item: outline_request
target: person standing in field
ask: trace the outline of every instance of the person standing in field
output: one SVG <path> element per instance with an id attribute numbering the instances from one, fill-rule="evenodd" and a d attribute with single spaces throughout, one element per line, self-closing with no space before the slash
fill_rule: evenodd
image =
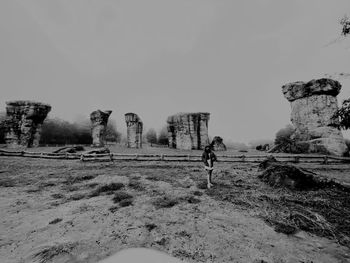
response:
<path id="1" fill-rule="evenodd" d="M 212 146 L 206 146 L 202 155 L 202 160 L 205 166 L 205 170 L 207 171 L 207 188 L 209 189 L 213 186 L 212 181 L 213 163 L 218 160 L 217 159 L 216 155 L 212 152 L 211 147 Z"/>

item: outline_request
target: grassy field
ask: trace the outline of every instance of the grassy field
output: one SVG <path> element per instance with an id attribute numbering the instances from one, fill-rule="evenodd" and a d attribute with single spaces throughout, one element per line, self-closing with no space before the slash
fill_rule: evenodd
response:
<path id="1" fill-rule="evenodd" d="M 273 188 L 261 182 L 257 177 L 257 164 L 230 164 L 218 163 L 214 172 L 214 188 L 205 190 L 205 173 L 200 163 L 135 162 L 91 163 L 63 160 L 46 160 L 11 157 L 0 157 L 0 206 L 1 212 L 0 247 L 0 262 L 95 262 L 124 248 L 133 247 L 151 247 L 191 262 L 350 262 L 350 206 L 349 193 L 335 189 L 317 189 L 310 191 L 295 191 Z M 350 173 L 350 165 L 304 165 L 303 167 L 319 174 L 345 180 Z M 173 152 L 184 153 L 176 150 L 149 147 L 141 150 L 148 153 Z M 134 152 L 134 150 L 122 148 L 111 148 L 113 152 Z M 38 148 L 39 151 L 52 149 Z"/>

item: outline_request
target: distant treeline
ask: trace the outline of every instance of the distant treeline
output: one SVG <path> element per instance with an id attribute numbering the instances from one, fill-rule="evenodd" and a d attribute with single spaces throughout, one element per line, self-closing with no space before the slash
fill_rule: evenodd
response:
<path id="1" fill-rule="evenodd" d="M 77 122 L 71 123 L 67 121 L 57 118 L 47 118 L 42 127 L 42 131 L 40 141 L 40 145 L 55 145 L 78 144 L 83 144 L 88 145 L 92 143 L 91 130 L 91 125 L 88 119 Z M 114 142 L 119 143 L 121 139 L 121 134 L 117 131 L 115 123 L 113 120 L 109 120 L 107 127 L 107 131 L 106 138 L 107 142 Z M 0 144 L 5 144 L 5 130 L 2 124 L 5 118 L 5 113 L 0 111 Z"/>
<path id="2" fill-rule="evenodd" d="M 80 144 L 91 144 L 92 142 L 90 121 L 88 120 L 82 121 L 77 123 L 72 123 L 56 118 L 48 119 L 44 122 L 41 135 L 40 142 L 41 145 L 51 145 Z M 107 126 L 106 136 L 106 140 L 110 142 L 120 142 L 121 134 L 117 131 L 115 123 L 111 119 Z"/>

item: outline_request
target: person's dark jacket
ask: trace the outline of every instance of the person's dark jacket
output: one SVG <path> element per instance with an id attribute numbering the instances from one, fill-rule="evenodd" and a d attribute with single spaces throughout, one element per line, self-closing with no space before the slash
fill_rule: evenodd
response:
<path id="1" fill-rule="evenodd" d="M 211 167 L 213 167 L 213 164 L 216 160 L 217 162 L 217 158 L 216 155 L 212 152 L 210 152 L 210 158 L 209 157 L 209 153 L 208 153 L 204 151 L 202 155 L 202 160 L 205 165 L 205 166 L 209 166 L 209 164 L 207 160 L 209 159 L 211 160 Z"/>

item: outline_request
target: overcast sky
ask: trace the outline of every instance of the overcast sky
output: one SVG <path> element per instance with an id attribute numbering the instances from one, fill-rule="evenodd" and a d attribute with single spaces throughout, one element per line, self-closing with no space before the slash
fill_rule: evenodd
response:
<path id="1" fill-rule="evenodd" d="M 141 117 L 146 128 L 159 129 L 165 125 L 167 116 L 180 112 L 210 111 L 209 132 L 212 136 L 220 135 L 225 139 L 245 142 L 260 138 L 274 138 L 275 133 L 290 122 L 290 105 L 281 93 L 281 86 L 289 82 L 309 80 L 333 73 L 350 72 L 350 40 L 339 38 L 341 30 L 338 20 L 346 14 L 350 15 L 350 0 L 257 0 L 253 1 L 211 0 L 0 0 L 0 110 L 5 110 L 5 101 L 19 99 L 41 101 L 52 105 L 51 117 L 58 117 L 71 121 L 80 116 L 87 116 L 95 109 L 114 111 L 110 118 L 116 120 L 119 130 L 125 130 L 124 112 L 135 112 Z M 339 101 L 350 96 L 350 79 L 339 79 L 343 85 Z"/>

